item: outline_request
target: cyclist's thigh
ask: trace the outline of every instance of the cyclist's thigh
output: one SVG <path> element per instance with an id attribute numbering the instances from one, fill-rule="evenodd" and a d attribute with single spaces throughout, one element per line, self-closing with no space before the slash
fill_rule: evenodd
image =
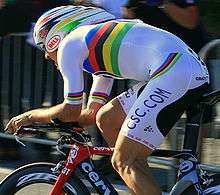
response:
<path id="1" fill-rule="evenodd" d="M 141 82 L 132 87 L 126 91 L 122 93 L 100 108 L 100 109 L 97 114 L 97 122 L 100 126 L 100 123 L 111 123 L 111 128 L 112 126 L 116 126 L 120 129 L 130 109 L 136 100 L 138 96 L 141 92 L 146 84 L 145 82 Z M 114 124 L 111 122 L 114 121 Z"/>
<path id="2" fill-rule="evenodd" d="M 100 108 L 100 109 L 97 114 L 96 118 L 96 122 L 99 127 L 104 130 L 109 130 L 107 129 L 111 128 L 111 130 L 116 129 L 118 129 L 119 132 L 121 126 L 123 122 L 126 117 L 126 114 L 123 109 L 120 103 L 117 98 L 115 98 L 109 102 Z M 114 123 L 111 122 L 114 121 Z"/>

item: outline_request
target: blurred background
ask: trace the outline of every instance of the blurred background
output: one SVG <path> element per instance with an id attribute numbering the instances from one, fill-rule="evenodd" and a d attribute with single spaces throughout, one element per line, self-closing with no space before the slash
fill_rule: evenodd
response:
<path id="1" fill-rule="evenodd" d="M 161 0 L 148 0 L 144 1 L 132 0 L 62 0 L 58 1 L 46 0 L 0 0 L 0 108 L 0 180 L 13 169 L 30 162 L 45 161 L 58 162 L 61 157 L 49 143 L 56 140 L 56 136 L 52 135 L 41 135 L 25 140 L 27 147 L 23 147 L 14 141 L 13 137 L 3 133 L 6 124 L 10 118 L 30 109 L 45 106 L 49 106 L 54 105 L 63 101 L 63 85 L 61 77 L 59 73 L 53 65 L 53 63 L 44 59 L 44 54 L 33 45 L 32 34 L 32 30 L 35 22 L 42 13 L 53 7 L 70 4 L 84 4 L 102 7 L 112 13 L 118 18 L 137 18 L 141 19 L 145 22 L 167 30 L 175 34 L 180 37 L 196 51 L 206 62 L 211 75 L 211 81 L 210 90 L 220 89 L 220 0 L 201 0 L 197 1 L 177 0 L 170 0 L 165 6 Z M 200 160 L 206 167 L 207 171 L 212 172 L 220 172 L 220 103 L 213 107 L 207 108 L 202 128 L 203 136 L 201 139 L 200 154 Z M 149 158 L 153 172 L 158 179 L 163 190 L 168 191 L 175 181 L 176 172 L 173 160 Z M 161 147 L 164 148 L 180 149 L 182 145 L 182 139 L 184 135 L 184 126 L 185 122 L 190 115 L 190 111 L 187 111 L 171 131 Z M 127 81 L 115 81 L 111 97 L 114 97 L 130 87 L 134 82 L 126 80 Z M 94 137 L 94 145 L 105 145 L 105 142 L 95 127 L 88 129 Z M 88 93 L 91 85 L 91 76 L 85 73 L 85 97 Z M 111 168 L 108 159 L 106 164 L 108 167 L 105 172 L 106 175 L 114 174 L 115 180 L 119 180 L 118 176 L 114 172 Z M 1 170 L 8 170 L 6 173 Z"/>

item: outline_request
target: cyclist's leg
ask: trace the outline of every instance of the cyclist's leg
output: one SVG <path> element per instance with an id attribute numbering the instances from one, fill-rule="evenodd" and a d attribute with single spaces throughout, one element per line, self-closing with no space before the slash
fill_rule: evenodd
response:
<path id="1" fill-rule="evenodd" d="M 123 179 L 126 183 L 133 194 L 140 195 L 161 194 L 160 189 L 157 184 L 154 180 L 148 168 L 146 160 L 155 148 L 160 145 L 164 138 L 164 136 L 159 130 L 157 123 L 158 115 L 167 105 L 171 104 L 175 100 L 180 98 L 180 95 L 172 95 L 177 89 L 177 88 L 170 90 L 169 89 L 164 82 L 161 85 L 157 82 L 150 81 L 147 85 L 144 86 L 143 90 L 139 90 L 140 94 L 134 103 L 129 111 L 127 116 L 123 124 L 120 132 L 115 146 L 115 150 L 112 158 L 112 162 L 113 166 Z M 182 109 L 179 115 L 180 117 L 184 109 Z M 175 122 L 177 120 L 172 118 Z M 176 117 L 176 111 L 175 114 Z"/>
<path id="2" fill-rule="evenodd" d="M 141 92 L 143 88 L 146 84 L 145 82 L 141 82 L 121 94 L 102 107 L 98 112 L 96 118 L 96 123 L 102 134 L 109 146 L 114 147 L 116 142 L 117 137 L 123 123 L 130 109 L 136 100 L 138 96 Z"/>
<path id="3" fill-rule="evenodd" d="M 153 150 L 150 148 L 127 137 L 120 133 L 117 140 L 114 153 L 112 159 L 112 164 L 115 169 L 120 175 L 123 179 L 129 188 L 132 194 L 139 195 L 150 195 L 152 194 L 157 195 L 161 194 L 160 188 L 159 186 L 154 179 L 151 173 L 146 159 L 151 154 Z"/>
<path id="4" fill-rule="evenodd" d="M 201 86 L 207 81 L 198 81 L 194 78 L 199 75 L 203 75 L 202 73 L 197 75 L 197 70 L 193 70 L 191 66 L 184 67 L 188 62 L 183 55 L 173 67 L 169 69 L 168 73 L 156 69 L 156 73 L 145 87 L 131 108 L 122 126 L 115 146 L 115 150 L 112 159 L 113 166 L 119 173 L 133 193 L 137 195 L 157 194 L 161 193 L 158 187 L 155 183 L 151 175 L 146 167 L 145 159 L 149 156 L 154 149 L 160 145 L 169 131 L 178 119 L 179 119 L 186 108 L 190 103 L 194 103 L 199 97 L 205 86 Z M 201 71 L 198 70 L 199 74 Z"/>
<path id="5" fill-rule="evenodd" d="M 114 98 L 113 100 L 101 108 L 98 112 L 96 118 L 96 123 L 104 138 L 110 147 L 114 147 L 118 136 L 118 134 L 126 116 L 126 114 L 123 110 L 117 98 Z"/>
<path id="6" fill-rule="evenodd" d="M 180 111 L 176 110 L 174 106 L 171 110 L 166 107 L 182 97 L 181 93 L 178 93 L 179 89 L 176 87 L 171 89 L 166 86 L 167 82 L 160 85 L 158 82 L 150 82 L 145 87 L 133 105 L 129 112 L 127 117 L 124 122 L 121 129 L 115 146 L 115 150 L 112 159 L 113 166 L 127 184 L 133 194 L 140 195 L 161 194 L 160 190 L 149 171 L 146 160 L 155 148 L 159 146 L 172 126 L 182 114 L 185 108 L 186 107 L 181 107 Z M 164 131 L 160 132 L 159 127 Z M 166 124 L 167 120 L 169 121 L 167 126 Z M 168 117 L 165 116 L 169 113 Z"/>

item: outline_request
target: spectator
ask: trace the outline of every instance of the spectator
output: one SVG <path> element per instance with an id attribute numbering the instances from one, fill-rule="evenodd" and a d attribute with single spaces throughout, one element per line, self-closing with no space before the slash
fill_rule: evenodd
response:
<path id="1" fill-rule="evenodd" d="M 204 29 L 200 21 L 199 14 L 199 10 L 197 0 L 171 0 L 167 1 L 159 0 L 129 0 L 126 6 L 125 11 L 125 17 L 133 17 L 138 18 L 142 20 L 146 23 L 169 31 L 175 34 L 185 41 L 189 46 L 194 49 L 195 52 L 198 52 L 207 41 L 207 34 Z"/>

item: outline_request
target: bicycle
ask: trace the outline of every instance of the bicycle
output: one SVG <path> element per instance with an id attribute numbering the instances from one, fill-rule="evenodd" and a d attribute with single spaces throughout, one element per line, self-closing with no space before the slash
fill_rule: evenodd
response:
<path id="1" fill-rule="evenodd" d="M 16 193 L 33 184 L 48 184 L 52 186 L 52 190 L 50 191 L 50 195 L 70 194 L 75 194 L 86 195 L 92 193 L 79 176 L 77 169 L 87 179 L 97 193 L 103 195 L 113 195 L 118 194 L 111 183 L 97 170 L 91 158 L 94 155 L 112 155 L 114 148 L 92 146 L 88 144 L 91 140 L 91 136 L 85 133 L 83 129 L 75 126 L 71 123 L 54 123 L 50 124 L 42 125 L 37 124 L 33 126 L 19 128 L 17 134 L 29 133 L 48 132 L 49 130 L 61 132 L 61 136 L 57 142 L 57 149 L 67 157 L 64 161 L 60 161 L 57 165 L 50 163 L 37 163 L 29 164 L 17 169 L 5 178 L 0 184 L 0 195 L 11 195 Z M 206 105 L 213 105 L 220 101 L 220 90 L 203 95 L 203 96 L 196 106 L 198 108 L 197 111 L 186 126 L 183 148 L 182 150 L 157 150 L 151 155 L 162 157 L 172 157 L 180 160 L 178 171 L 178 177 L 176 183 L 171 190 L 170 195 L 192 195 L 196 194 L 203 195 L 220 195 L 220 174 L 215 174 L 211 175 L 201 169 L 200 165 L 196 157 L 197 155 L 196 149 L 203 112 Z"/>

